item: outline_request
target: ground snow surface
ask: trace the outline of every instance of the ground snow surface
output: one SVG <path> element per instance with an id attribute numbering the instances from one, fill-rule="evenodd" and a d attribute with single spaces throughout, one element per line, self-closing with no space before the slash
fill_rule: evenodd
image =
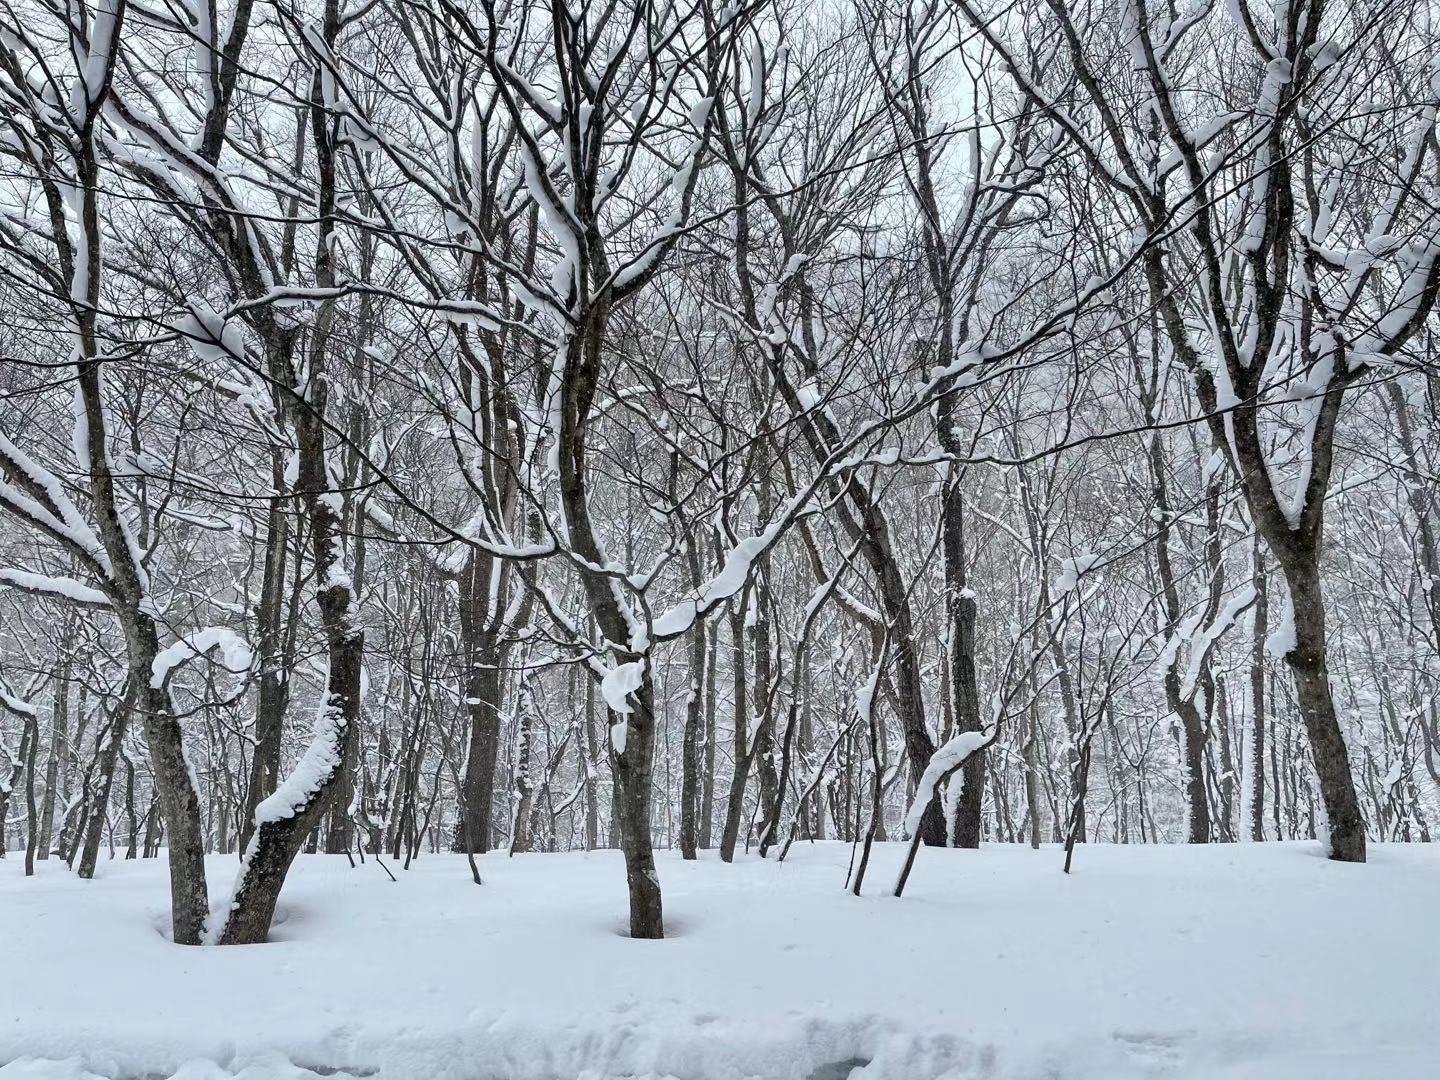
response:
<path id="1" fill-rule="evenodd" d="M 625 937 L 625 880 L 618 852 L 482 856 L 483 887 L 472 885 L 463 856 L 424 856 L 393 885 L 374 862 L 350 868 L 342 856 L 301 856 L 287 884 L 270 944 L 190 949 L 167 941 L 167 882 L 162 861 L 102 863 L 97 880 L 84 883 L 52 860 L 27 881 L 14 855 L 0 863 L 0 1080 L 178 1077 L 182 1080 L 311 1080 L 317 1075 L 405 1080 L 750 1080 L 1128 1080 L 1145 1077 L 1242 1080 L 1435 1080 L 1440 1068 L 1440 847 L 1374 846 L 1368 866 L 1328 863 L 1313 844 L 1079 848 L 1074 875 L 1061 874 L 1062 852 L 990 845 L 977 852 L 922 849 L 903 900 L 889 895 L 904 848 L 880 845 L 860 900 L 843 891 L 849 846 L 797 844 L 784 865 L 748 856 L 727 867 L 709 851 L 695 864 L 659 854 L 669 940 L 650 942 Z M 208 870 L 219 895 L 234 872 L 234 858 L 213 857 Z"/>

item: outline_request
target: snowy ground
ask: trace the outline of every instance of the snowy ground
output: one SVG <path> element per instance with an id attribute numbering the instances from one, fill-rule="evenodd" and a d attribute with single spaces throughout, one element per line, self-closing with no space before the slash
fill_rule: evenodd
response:
<path id="1" fill-rule="evenodd" d="M 394 885 L 375 864 L 350 869 L 342 857 L 302 856 L 289 882 L 271 944 L 220 949 L 176 947 L 161 935 L 167 901 L 161 863 L 110 862 L 87 884 L 52 862 L 27 881 L 15 856 L 0 862 L 0 1079 L 162 1078 L 266 1080 L 344 1074 L 396 1080 L 600 1080 L 606 1078 L 833 1080 L 1217 1078 L 1228 1080 L 1434 1080 L 1440 1069 L 1440 847 L 1374 847 L 1369 866 L 1332 865 L 1311 844 L 1080 849 L 1074 876 L 1060 874 L 1060 853 L 990 846 L 979 853 L 923 850 L 904 899 L 887 896 L 902 849 L 881 847 L 863 900 L 842 891 L 848 846 L 797 846 L 786 863 L 659 857 L 670 940 L 638 943 L 623 936 L 624 878 L 618 853 L 483 857 L 484 887 L 471 885 L 463 858 L 426 856 Z M 228 884 L 234 860 L 214 858 L 210 876 L 217 889 Z"/>

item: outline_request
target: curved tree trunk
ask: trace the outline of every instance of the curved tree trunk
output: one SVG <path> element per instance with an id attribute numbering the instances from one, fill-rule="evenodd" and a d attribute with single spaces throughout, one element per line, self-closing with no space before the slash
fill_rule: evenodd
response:
<path id="1" fill-rule="evenodd" d="M 321 623 L 327 639 L 328 675 L 312 743 L 290 776 L 256 808 L 254 830 L 243 857 L 243 866 L 222 924 L 210 927 L 211 938 L 221 944 L 247 944 L 265 941 L 288 869 L 324 815 L 341 780 L 359 724 L 364 635 L 354 624 L 355 587 L 344 562 L 342 500 L 333 490 L 327 452 L 328 354 L 335 313 L 334 300 L 323 304 L 313 327 L 305 380 L 293 370 L 278 372 L 292 396 L 287 404 L 294 418 L 297 470 L 295 490 L 302 500 L 308 524 Z M 336 121 L 323 107 L 322 75 L 317 68 L 311 87 L 312 134 L 317 158 L 319 229 L 314 259 L 316 284 L 324 289 L 335 285 L 334 247 Z M 340 29 L 337 0 L 325 0 L 322 37 L 332 47 Z"/>

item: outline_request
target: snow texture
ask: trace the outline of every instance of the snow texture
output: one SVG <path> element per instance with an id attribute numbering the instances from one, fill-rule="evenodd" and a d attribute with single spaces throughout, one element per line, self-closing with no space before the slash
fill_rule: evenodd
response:
<path id="1" fill-rule="evenodd" d="M 619 852 L 479 857 L 484 887 L 473 886 L 463 856 L 424 856 L 393 885 L 376 865 L 348 866 L 344 856 L 300 856 L 282 899 L 270 944 L 197 950 L 169 943 L 164 860 L 102 861 L 96 881 L 80 881 L 51 859 L 26 880 L 19 859 L 0 860 L 0 909 L 6 922 L 8 979 L 0 999 L 0 1080 L 80 1080 L 175 1076 L 183 1080 L 289 1080 L 321 1074 L 399 1080 L 986 1080 L 1428 1080 L 1435 1075 L 1440 939 L 1433 931 L 1440 848 L 1374 844 L 1367 866 L 1327 863 L 1314 843 L 1194 846 L 1084 846 L 1067 878 L 1057 848 L 922 849 L 903 900 L 878 887 L 859 900 L 842 890 L 849 845 L 797 844 L 784 864 L 743 856 L 729 866 L 707 851 L 693 864 L 659 852 L 670 939 L 643 943 L 624 937 L 625 879 Z M 870 881 L 889 882 L 905 853 L 901 844 L 877 844 Z M 235 861 L 212 856 L 212 881 Z"/>

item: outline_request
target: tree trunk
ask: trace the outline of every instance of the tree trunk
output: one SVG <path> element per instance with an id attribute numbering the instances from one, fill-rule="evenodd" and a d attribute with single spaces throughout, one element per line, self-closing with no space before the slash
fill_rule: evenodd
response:
<path id="1" fill-rule="evenodd" d="M 112 715 L 106 740 L 99 747 L 92 775 L 94 779 L 86 814 L 80 825 L 82 839 L 78 854 L 77 876 L 87 880 L 93 878 L 103 837 L 115 772 L 119 759 L 120 750 L 134 710 L 134 693 L 127 684 L 127 691 Z"/>
<path id="2" fill-rule="evenodd" d="M 51 734 L 44 783 L 44 793 L 37 850 L 37 856 L 41 861 L 50 859 L 58 784 L 62 775 L 61 760 L 68 748 L 67 740 L 71 667 L 70 651 L 73 638 L 72 623 L 67 619 L 65 632 L 61 641 L 62 658 L 57 677 L 52 713 Z"/>
<path id="3" fill-rule="evenodd" d="M 460 623 L 468 664 L 465 692 L 469 723 L 468 750 L 461 794 L 461 819 L 455 840 L 457 849 L 482 854 L 490 849 L 492 838 L 492 806 L 499 749 L 502 684 L 499 645 L 487 624 L 489 591 L 494 559 L 473 553 L 461 578 Z"/>
<path id="4" fill-rule="evenodd" d="M 1330 857 L 1338 861 L 1364 862 L 1366 858 L 1366 835 L 1345 743 L 1333 701 L 1325 649 L 1325 618 L 1319 568 L 1314 562 L 1293 559 L 1281 562 L 1290 594 L 1294 624 L 1294 644 L 1284 657 L 1293 674 L 1298 702 L 1311 747 L 1324 810 L 1328 821 Z"/>
<path id="5" fill-rule="evenodd" d="M 183 734 L 170 702 L 168 691 L 145 686 L 138 695 L 142 711 L 142 727 L 150 750 L 152 774 L 155 778 L 159 804 L 168 839 L 168 863 L 171 882 L 173 937 L 178 944 L 200 944 L 209 907 L 204 865 L 204 842 L 201 826 L 201 809 L 183 749 Z"/>
<path id="6" fill-rule="evenodd" d="M 315 737 L 296 769 L 256 811 L 255 826 L 225 920 L 215 937 L 220 944 L 250 944 L 265 941 L 289 866 L 326 812 L 358 732 L 364 635 L 354 624 L 355 587 L 345 565 L 340 498 L 333 491 L 326 446 L 329 387 L 326 362 L 335 313 L 334 301 L 323 303 L 312 328 L 306 380 L 302 383 L 294 371 L 285 372 L 285 384 L 292 389 L 297 471 L 295 490 L 302 500 L 308 525 L 319 611 L 326 638 L 328 669 L 326 691 L 317 717 Z M 337 121 L 322 107 L 322 76 L 317 69 L 311 83 L 311 122 L 317 157 L 319 228 L 315 254 L 315 281 L 321 289 L 334 286 L 335 145 Z M 340 29 L 337 0 L 325 0 L 322 39 L 332 47 Z"/>
<path id="7" fill-rule="evenodd" d="M 585 710 L 582 729 L 583 739 L 579 745 L 580 767 L 583 771 L 585 850 L 594 850 L 598 847 L 599 835 L 599 814 L 596 771 L 597 751 L 597 737 L 595 729 L 596 695 L 594 679 L 586 677 L 585 682 Z"/>
<path id="8" fill-rule="evenodd" d="M 629 906 L 630 937 L 642 939 L 658 939 L 664 937 L 662 899 L 653 856 L 651 833 L 652 776 L 655 735 L 653 704 L 653 685 L 647 668 L 642 686 L 632 695 L 635 704 L 633 713 L 617 718 L 626 728 L 623 752 L 612 752 L 611 761 L 617 787 L 616 804 L 621 849 L 625 857 Z"/>
<path id="9" fill-rule="evenodd" d="M 732 670 L 733 735 L 732 744 L 733 769 L 720 845 L 720 859 L 728 863 L 733 861 L 743 811 L 745 792 L 752 755 L 748 743 L 748 719 L 745 651 L 745 604 L 748 594 L 748 590 L 741 593 L 740 601 L 729 618 L 733 651 Z"/>
<path id="10" fill-rule="evenodd" d="M 950 633 L 949 682 L 952 689 L 955 726 L 958 732 L 980 731 L 982 726 L 975 663 L 976 603 L 968 584 L 965 544 L 964 504 L 959 475 L 952 475 L 947 482 L 942 507 L 942 538 L 945 573 L 946 609 Z M 982 838 L 986 758 L 982 751 L 968 757 L 960 773 L 962 790 L 955 802 L 953 842 L 959 848 L 978 848 Z"/>
<path id="11" fill-rule="evenodd" d="M 706 642 L 703 621 L 692 629 L 689 644 L 689 682 L 683 738 L 679 846 L 684 860 L 697 859 L 700 767 L 700 742 L 703 737 Z"/>
<path id="12" fill-rule="evenodd" d="M 239 840 L 241 851 L 247 845 L 252 831 L 256 806 L 275 789 L 279 777 L 284 716 L 288 698 L 288 672 L 282 645 L 290 536 L 285 497 L 279 494 L 283 487 L 286 454 L 278 448 L 272 451 L 272 480 L 277 494 L 272 496 L 268 519 L 269 525 L 262 574 L 262 590 L 257 612 L 258 660 L 259 664 L 254 747 Z"/>
<path id="13" fill-rule="evenodd" d="M 701 768 L 701 788 L 698 814 L 699 820 L 698 846 L 703 849 L 709 849 L 712 845 L 715 785 L 716 715 L 718 700 L 718 633 L 706 632 L 706 640 L 703 754 Z"/>
<path id="14" fill-rule="evenodd" d="M 531 814 L 535 788 L 530 774 L 533 752 L 533 696 L 531 684 L 528 679 L 521 682 L 518 696 L 517 747 L 514 771 L 514 781 L 516 801 L 512 826 L 510 850 L 511 854 L 530 851 L 533 845 L 531 826 Z"/>

